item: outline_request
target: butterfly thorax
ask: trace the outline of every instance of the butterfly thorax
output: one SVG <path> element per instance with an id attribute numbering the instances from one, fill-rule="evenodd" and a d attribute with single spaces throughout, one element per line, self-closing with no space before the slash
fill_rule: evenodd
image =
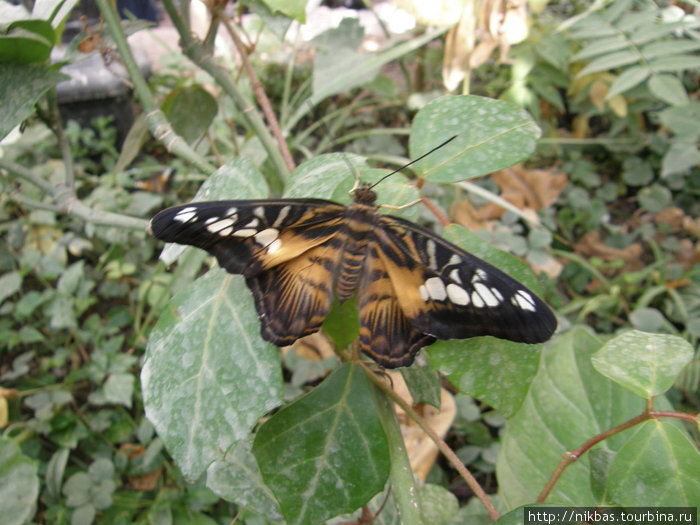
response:
<path id="1" fill-rule="evenodd" d="M 346 208 L 343 227 L 346 232 L 342 236 L 345 241 L 343 246 L 336 288 L 337 297 L 341 303 L 351 297 L 359 284 L 359 279 L 362 274 L 364 264 L 366 259 L 371 230 L 373 229 L 376 217 L 376 195 L 367 183 L 355 189 L 353 202 Z"/>

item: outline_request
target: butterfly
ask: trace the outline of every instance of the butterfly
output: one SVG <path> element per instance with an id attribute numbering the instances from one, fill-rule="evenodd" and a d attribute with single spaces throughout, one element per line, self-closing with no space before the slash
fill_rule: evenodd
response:
<path id="1" fill-rule="evenodd" d="M 353 189 L 353 201 L 346 206 L 332 201 L 312 198 L 290 199 L 214 201 L 185 204 L 165 209 L 151 219 L 148 230 L 160 240 L 195 246 L 211 253 L 228 273 L 243 275 L 253 295 L 264 339 L 278 346 L 286 346 L 305 336 L 319 331 L 333 304 L 334 293 L 341 303 L 355 294 L 360 326 L 358 341 L 361 350 L 386 369 L 410 366 L 420 349 L 440 339 L 460 339 L 488 335 L 517 342 L 538 343 L 548 340 L 556 328 L 556 318 L 547 305 L 529 289 L 500 270 L 418 225 L 401 218 L 379 213 L 375 193 L 368 183 Z"/>

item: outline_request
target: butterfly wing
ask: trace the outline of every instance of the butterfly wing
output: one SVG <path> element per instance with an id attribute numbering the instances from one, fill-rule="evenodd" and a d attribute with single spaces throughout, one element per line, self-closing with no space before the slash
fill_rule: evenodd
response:
<path id="1" fill-rule="evenodd" d="M 229 272 L 243 275 L 254 296 L 256 308 L 261 321 L 261 333 L 264 339 L 278 346 L 289 345 L 299 338 L 319 330 L 332 305 L 334 282 L 338 264 L 339 234 L 342 224 L 344 207 L 333 202 L 317 199 L 281 200 L 222 201 L 195 203 L 169 208 L 158 213 L 151 221 L 149 229 L 157 238 L 169 242 L 192 245 L 206 250 L 216 257 L 219 264 Z"/>
<path id="2" fill-rule="evenodd" d="M 399 218 L 382 215 L 378 221 L 383 226 L 374 230 L 379 255 L 384 265 L 403 313 L 417 331 L 441 339 L 459 339 L 488 335 L 517 342 L 538 343 L 548 340 L 556 328 L 556 318 L 546 304 L 529 289 L 500 270 L 419 226 Z"/>
<path id="3" fill-rule="evenodd" d="M 419 349 L 434 342 L 435 338 L 417 330 L 404 314 L 383 259 L 380 254 L 380 245 L 375 242 L 369 244 L 369 250 L 358 291 L 357 300 L 360 325 L 359 340 L 360 349 L 385 368 L 396 368 L 410 365 Z"/>

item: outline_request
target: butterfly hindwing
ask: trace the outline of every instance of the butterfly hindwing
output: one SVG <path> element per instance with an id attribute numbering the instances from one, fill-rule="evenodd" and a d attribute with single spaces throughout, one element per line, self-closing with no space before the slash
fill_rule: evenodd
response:
<path id="1" fill-rule="evenodd" d="M 434 342 L 434 338 L 416 330 L 401 308 L 393 285 L 379 252 L 380 246 L 376 243 L 369 245 L 369 250 L 358 291 L 358 305 L 360 325 L 359 340 L 360 349 L 386 368 L 395 368 L 410 365 L 419 349 Z"/>
<path id="2" fill-rule="evenodd" d="M 518 342 L 537 343 L 548 340 L 556 327 L 556 319 L 547 306 L 529 289 L 500 270 L 419 226 L 396 217 L 382 216 L 380 222 L 385 226 L 376 230 L 377 241 L 381 246 L 380 253 L 392 282 L 401 308 L 417 330 L 440 339 L 460 339 L 478 336 L 489 335 Z"/>

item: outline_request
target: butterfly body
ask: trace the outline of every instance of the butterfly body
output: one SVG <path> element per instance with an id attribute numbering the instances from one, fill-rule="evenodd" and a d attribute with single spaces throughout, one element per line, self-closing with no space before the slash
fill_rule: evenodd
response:
<path id="1" fill-rule="evenodd" d="M 419 349 L 438 340 L 490 335 L 519 342 L 536 343 L 548 340 L 556 327 L 556 319 L 550 310 L 535 294 L 503 272 L 421 227 L 406 220 L 378 213 L 375 194 L 367 184 L 354 190 L 354 201 L 347 206 L 321 199 L 291 199 L 205 202 L 172 207 L 157 213 L 148 228 L 160 240 L 197 246 L 213 254 L 221 266 L 231 273 L 243 275 L 254 296 L 263 338 L 279 346 L 289 345 L 301 337 L 318 331 L 332 307 L 334 292 L 341 302 L 356 294 L 360 322 L 359 347 L 386 369 L 410 365 Z"/>

